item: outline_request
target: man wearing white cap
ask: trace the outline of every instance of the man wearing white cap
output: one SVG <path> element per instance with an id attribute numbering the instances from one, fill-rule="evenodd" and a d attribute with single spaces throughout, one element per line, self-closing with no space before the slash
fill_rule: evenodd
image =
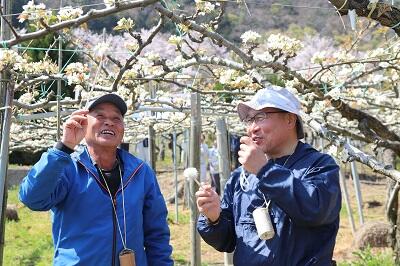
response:
<path id="1" fill-rule="evenodd" d="M 219 251 L 234 252 L 234 266 L 249 265 L 255 266 L 262 265 L 333 265 L 332 256 L 339 224 L 339 214 L 341 206 L 341 197 L 338 174 L 339 168 L 332 157 L 317 151 L 309 145 L 299 141 L 304 137 L 303 124 L 300 116 L 301 106 L 296 97 L 285 88 L 270 86 L 257 92 L 251 101 L 238 104 L 238 115 L 247 126 L 247 136 L 242 137 L 238 161 L 243 165 L 234 171 L 226 185 L 222 201 L 220 201 L 218 195 L 207 185 L 202 186 L 196 194 L 198 208 L 202 214 L 199 218 L 197 227 L 200 234 L 205 241 Z"/>

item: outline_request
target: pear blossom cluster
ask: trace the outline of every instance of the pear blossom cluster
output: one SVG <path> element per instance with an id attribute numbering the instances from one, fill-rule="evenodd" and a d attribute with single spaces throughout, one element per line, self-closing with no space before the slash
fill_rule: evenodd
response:
<path id="1" fill-rule="evenodd" d="M 22 69 L 23 66 L 26 61 L 24 58 L 15 51 L 10 49 L 5 48 L 1 48 L 3 49 L 0 49 L 0 71 L 2 71 L 8 68 L 12 68 L 12 69 L 17 71 Z"/>
<path id="2" fill-rule="evenodd" d="M 200 10 L 200 14 L 203 15 L 213 12 L 215 9 L 216 4 L 214 4 L 208 1 L 202 0 L 195 0 L 196 8 L 199 12 Z"/>
<path id="3" fill-rule="evenodd" d="M 74 84 L 81 84 L 88 80 L 89 76 L 89 70 L 87 65 L 79 62 L 75 62 L 77 63 L 72 63 L 68 65 L 67 66 L 64 71 L 65 71 L 65 75 L 67 79 L 69 85 Z"/>
<path id="4" fill-rule="evenodd" d="M 128 31 L 132 30 L 135 24 L 133 20 L 130 18 L 122 18 L 117 22 L 117 26 L 114 27 L 114 30 L 121 31 Z"/>
<path id="5" fill-rule="evenodd" d="M 296 55 L 299 50 L 303 47 L 301 42 L 300 41 L 281 34 L 271 34 L 268 38 L 266 42 L 268 51 L 273 54 L 275 54 L 278 52 L 282 53 L 289 57 L 292 57 Z"/>
<path id="6" fill-rule="evenodd" d="M 60 22 L 63 21 L 74 19 L 78 18 L 79 17 L 83 14 L 83 10 L 80 8 L 74 8 L 70 6 L 67 6 L 60 9 L 57 15 L 57 17 Z"/>
<path id="7" fill-rule="evenodd" d="M 240 37 L 242 39 L 242 43 L 248 45 L 260 44 L 261 42 L 261 36 L 259 33 L 249 30 L 242 34 Z"/>
<path id="8" fill-rule="evenodd" d="M 51 11 L 46 10 L 46 8 L 45 4 L 41 3 L 36 5 L 33 0 L 31 0 L 25 5 L 23 5 L 23 11 L 19 16 L 19 22 L 21 23 L 27 20 L 30 21 L 38 21 L 39 19 L 48 18 L 52 15 Z"/>

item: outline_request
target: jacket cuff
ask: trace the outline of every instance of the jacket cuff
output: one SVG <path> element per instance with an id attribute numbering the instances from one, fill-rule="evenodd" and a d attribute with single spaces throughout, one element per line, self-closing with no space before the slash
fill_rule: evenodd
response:
<path id="1" fill-rule="evenodd" d="M 208 224 L 214 226 L 219 224 L 221 218 L 221 214 L 216 221 L 212 222 L 211 220 L 204 216 L 207 220 Z"/>
<path id="2" fill-rule="evenodd" d="M 60 141 L 58 141 L 54 146 L 54 148 L 64 152 L 68 154 L 72 154 L 74 151 L 74 150 L 70 148 L 65 145 Z"/>
<path id="3" fill-rule="evenodd" d="M 273 160 L 269 160 L 259 171 L 256 176 L 259 179 L 261 179 L 268 170 L 273 166 L 274 162 Z"/>

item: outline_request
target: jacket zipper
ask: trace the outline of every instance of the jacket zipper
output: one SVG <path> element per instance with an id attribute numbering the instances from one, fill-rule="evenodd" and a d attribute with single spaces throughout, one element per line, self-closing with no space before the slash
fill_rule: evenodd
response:
<path id="1" fill-rule="evenodd" d="M 113 226 L 113 236 L 112 255 L 112 266 L 115 266 L 116 245 L 116 216 L 112 208 Z M 97 177 L 82 161 L 78 160 L 87 171 L 92 174 L 99 185 L 106 191 L 108 190 L 106 188 Z M 134 171 L 130 176 L 127 181 L 125 185 L 121 183 L 121 186 L 124 186 L 124 190 L 130 182 L 133 177 L 136 173 L 144 164 L 143 161 Z M 115 210 L 117 209 L 116 198 L 117 194 L 121 189 L 122 188 L 118 189 L 113 198 L 113 203 L 111 203 L 115 206 Z"/>
<path id="2" fill-rule="evenodd" d="M 114 208 L 112 208 L 112 212 L 113 222 L 113 233 L 112 256 L 112 266 L 115 266 L 115 262 L 116 248 L 116 218 L 117 220 L 116 213 L 117 206 L 116 201 L 116 194 L 113 199 L 112 205 L 113 204 L 115 208 L 115 212 L 114 213 Z"/>

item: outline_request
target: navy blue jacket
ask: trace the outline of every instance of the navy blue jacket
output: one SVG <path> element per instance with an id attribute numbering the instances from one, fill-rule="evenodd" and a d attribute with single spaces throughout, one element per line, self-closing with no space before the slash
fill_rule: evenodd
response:
<path id="1" fill-rule="evenodd" d="M 52 216 L 53 238 L 55 250 L 53 265 L 119 265 L 118 254 L 123 248 L 112 205 L 115 204 L 118 220 L 124 236 L 124 222 L 122 200 L 122 186 L 113 197 L 113 204 L 105 187 L 101 184 L 98 172 L 92 162 L 86 149 L 71 154 L 52 148 L 43 154 L 39 162 L 35 164 L 21 184 L 19 195 L 21 201 L 31 209 L 40 211 L 51 210 Z M 136 265 L 172 266 L 173 262 L 171 258 L 172 248 L 169 244 L 170 234 L 167 222 L 167 211 L 165 203 L 153 171 L 149 166 L 124 150 L 118 149 L 118 156 L 123 164 L 123 186 L 126 215 L 126 237 L 127 247 L 135 251 Z"/>
<path id="2" fill-rule="evenodd" d="M 222 210 L 219 223 L 215 225 L 210 224 L 204 216 L 199 217 L 197 228 L 200 234 L 205 241 L 219 251 L 234 252 L 234 266 L 249 265 L 255 266 L 275 265 L 279 266 L 290 265 L 331 265 L 335 241 L 339 226 L 339 214 L 341 206 L 341 195 L 339 183 L 339 168 L 331 156 L 319 152 L 307 144 L 299 142 L 293 155 L 271 160 L 263 167 L 257 175 L 248 175 L 249 184 L 247 192 L 243 191 L 239 183 L 241 168 L 235 170 L 226 185 L 221 205 Z M 258 236 L 252 214 L 253 210 L 263 205 L 264 201 L 263 193 L 267 200 L 271 200 L 269 211 L 276 235 L 270 240 L 261 240 Z"/>

